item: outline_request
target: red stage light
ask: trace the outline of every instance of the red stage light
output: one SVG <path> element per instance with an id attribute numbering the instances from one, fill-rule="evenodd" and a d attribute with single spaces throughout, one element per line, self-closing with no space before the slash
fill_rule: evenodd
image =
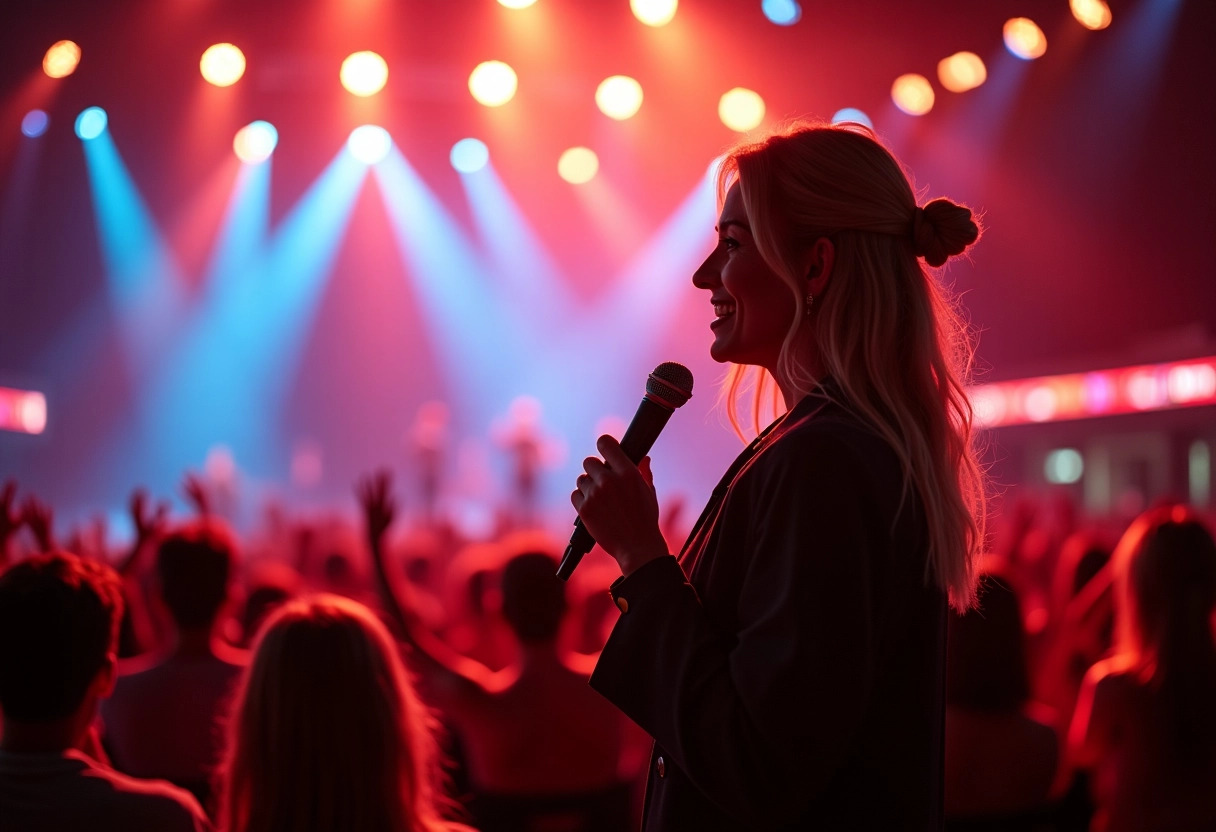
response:
<path id="1" fill-rule="evenodd" d="M 45 430 L 47 419 L 47 406 L 45 396 L 38 391 L 29 391 L 0 387 L 0 429 L 31 434 L 40 434 Z"/>

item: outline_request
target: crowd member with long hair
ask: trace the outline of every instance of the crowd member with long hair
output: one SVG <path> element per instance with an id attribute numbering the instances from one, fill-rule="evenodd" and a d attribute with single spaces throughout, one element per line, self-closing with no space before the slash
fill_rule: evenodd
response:
<path id="1" fill-rule="evenodd" d="M 1082 686 L 1068 740 L 1074 764 L 1089 769 L 1096 812 L 1091 829 L 1109 831 L 1150 829 L 1167 832 L 1216 828 L 1216 651 L 1212 620 L 1216 607 L 1216 546 L 1211 533 L 1192 511 L 1181 505 L 1150 509 L 1135 520 L 1122 537 L 1111 559 L 1116 620 L 1117 654 L 1092 666 Z"/>
<path id="2" fill-rule="evenodd" d="M 363 605 L 339 596 L 322 595 L 287 603 L 267 621 L 241 685 L 229 728 L 229 745 L 222 774 L 219 828 L 228 832 L 456 832 L 465 828 L 442 820 L 438 783 L 438 754 L 431 717 L 416 696 L 393 641 L 380 621 Z"/>
<path id="3" fill-rule="evenodd" d="M 1052 711 L 1032 700 L 1026 642 L 1020 599 L 1011 581 L 1000 573 L 984 571 L 979 606 L 962 615 L 951 615 L 948 628 L 945 751 L 945 811 L 947 832 L 982 830 L 1029 830 L 1046 822 L 1054 808 L 1048 806 L 1049 793 L 1056 776 L 1060 750 Z"/>
<path id="4" fill-rule="evenodd" d="M 762 403 L 778 396 L 785 413 L 744 451 L 722 480 L 677 560 L 667 554 L 648 460 L 635 467 L 612 437 L 599 438 L 600 457 L 588 458 L 571 499 L 588 529 L 622 569 L 612 591 L 622 612 L 599 661 L 591 683 L 655 738 L 644 829 L 670 829 L 939 828 L 941 821 L 945 632 L 948 597 L 961 610 L 974 604 L 974 556 L 983 544 L 983 481 L 971 442 L 971 409 L 964 391 L 972 351 L 958 315 L 932 271 L 978 239 L 979 228 L 969 209 L 943 198 L 920 205 L 901 165 L 864 126 L 802 125 L 733 150 L 720 167 L 718 244 L 692 277 L 694 285 L 709 292 L 713 311 L 711 357 L 735 365 L 730 393 L 740 393 L 746 368 L 758 371 L 752 420 L 758 423 Z"/>

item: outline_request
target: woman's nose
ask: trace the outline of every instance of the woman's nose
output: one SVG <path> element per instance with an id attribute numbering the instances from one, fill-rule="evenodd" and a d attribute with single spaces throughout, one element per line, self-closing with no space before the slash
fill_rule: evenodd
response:
<path id="1" fill-rule="evenodd" d="M 713 288 L 719 281 L 719 277 L 717 265 L 715 261 L 716 257 L 716 252 L 710 254 L 694 272 L 692 278 L 692 282 L 695 287 L 703 289 Z"/>

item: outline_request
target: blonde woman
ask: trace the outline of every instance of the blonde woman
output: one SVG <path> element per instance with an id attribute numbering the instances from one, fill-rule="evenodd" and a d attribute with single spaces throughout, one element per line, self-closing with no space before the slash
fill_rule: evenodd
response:
<path id="1" fill-rule="evenodd" d="M 941 825 L 945 628 L 948 599 L 961 611 L 974 604 L 974 556 L 982 542 L 982 482 L 971 444 L 971 409 L 964 393 L 971 353 L 965 332 L 932 270 L 979 238 L 970 210 L 943 198 L 920 206 L 900 164 L 864 127 L 802 125 L 730 152 L 720 170 L 718 244 L 692 278 L 712 303 L 712 357 L 733 367 L 732 416 L 745 372 L 756 371 L 753 423 L 771 397 L 785 414 L 761 433 L 727 471 L 678 558 L 667 555 L 648 463 L 633 467 L 614 440 L 601 436 L 598 457 L 587 458 L 571 500 L 589 530 L 623 571 L 612 591 L 622 612 L 599 661 L 591 683 L 655 738 L 644 828 L 648 830 L 805 829 L 933 829 Z"/>
<path id="2" fill-rule="evenodd" d="M 339 596 L 322 595 L 288 603 L 267 620 L 235 703 L 229 727 L 229 747 L 222 775 L 219 829 L 231 832 L 453 832 L 466 828 L 443 821 L 436 801 L 437 753 L 430 716 L 415 695 L 391 637 L 376 617 L 363 605 Z"/>

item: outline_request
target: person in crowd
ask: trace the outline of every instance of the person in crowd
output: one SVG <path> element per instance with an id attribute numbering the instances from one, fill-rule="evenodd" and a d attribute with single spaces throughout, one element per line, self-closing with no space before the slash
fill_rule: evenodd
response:
<path id="1" fill-rule="evenodd" d="M 1213 632 L 1213 614 L 1216 609 L 1216 544 L 1209 529 L 1185 506 L 1162 506 L 1143 513 L 1125 532 L 1112 554 L 1117 654 L 1094 665 L 1083 681 L 1069 735 L 1069 748 L 1073 764 L 1088 770 L 1096 810 L 1091 829 L 1107 832 L 1150 829 L 1163 832 L 1216 829 L 1216 648 Z"/>
<path id="2" fill-rule="evenodd" d="M 4 725 L 0 740 L 0 830 L 7 832 L 60 832 L 67 830 L 102 832 L 199 832 L 211 828 L 195 798 L 166 782 L 139 780 L 118 773 L 99 760 L 90 732 L 100 701 L 109 694 L 114 682 L 121 598 L 117 576 L 107 567 L 61 551 L 29 557 L 0 575 L 0 716 Z"/>
<path id="3" fill-rule="evenodd" d="M 467 657 L 494 671 L 502 670 L 518 660 L 518 645 L 500 614 L 501 589 L 498 583 L 505 558 L 500 539 L 471 543 L 460 548 L 448 567 L 445 582 L 446 616 L 441 633 L 444 642 L 460 655 Z M 419 596 L 410 585 L 411 614 L 417 614 L 426 622 L 426 612 L 413 600 Z"/>
<path id="4" fill-rule="evenodd" d="M 1094 531 L 1079 531 L 1070 536 L 1062 547 L 1052 585 L 1052 614 L 1048 637 L 1048 646 L 1038 671 L 1036 685 L 1039 700 L 1051 707 L 1056 714 L 1058 735 L 1066 737 L 1080 687 L 1088 669 L 1108 654 L 1113 642 L 1113 604 L 1111 599 L 1110 548 Z"/>
<path id="5" fill-rule="evenodd" d="M 385 536 L 395 512 L 388 475 L 383 473 L 364 480 L 358 490 L 385 608 L 413 650 L 411 655 L 433 704 L 449 719 L 465 756 L 474 824 L 484 832 L 523 832 L 527 830 L 557 828 L 574 832 L 623 832 L 631 827 L 631 774 L 621 768 L 630 759 L 628 742 L 638 743 L 639 733 L 611 705 L 586 685 L 595 657 L 572 654 L 559 648 L 558 635 L 568 611 L 564 583 L 556 578 L 557 558 L 536 536 L 521 537 L 508 553 L 501 580 L 502 615 L 518 642 L 517 660 L 497 674 L 468 658 L 454 654 L 426 631 L 409 601 L 409 587 L 393 578 L 396 573 L 385 564 Z"/>
<path id="6" fill-rule="evenodd" d="M 229 701 L 246 658 L 244 653 L 227 644 L 218 633 L 221 614 L 229 603 L 237 551 L 234 535 L 215 517 L 200 517 L 167 534 L 160 542 L 156 552 L 155 574 L 158 596 L 173 626 L 173 637 L 164 649 L 126 662 L 112 697 L 101 707 L 107 747 L 117 768 L 132 775 L 164 778 L 191 790 L 207 806 L 209 802 L 210 779 L 222 750 L 222 733 L 217 723 Z"/>
<path id="7" fill-rule="evenodd" d="M 946 828 L 955 832 L 975 829 L 1030 830 L 1047 821 L 1049 792 L 1055 780 L 1060 753 L 1052 713 L 1032 702 L 1024 630 L 1019 598 L 1009 582 L 994 573 L 983 577 L 980 607 L 950 617 L 948 629 L 945 740 L 945 800 Z"/>
<path id="8" fill-rule="evenodd" d="M 944 198 L 919 205 L 900 163 L 861 125 L 799 125 L 728 153 L 719 169 L 720 214 L 716 246 L 692 278 L 713 304 L 711 357 L 734 364 L 730 393 L 743 391 L 747 367 L 757 368 L 752 421 L 758 423 L 762 405 L 780 396 L 785 411 L 729 468 L 677 559 L 667 553 L 648 459 L 635 466 L 612 437 L 601 436 L 570 498 L 587 528 L 622 570 L 611 590 L 621 612 L 590 683 L 655 738 L 644 830 L 935 829 L 940 826 L 947 598 L 964 611 L 974 599 L 974 556 L 983 542 L 983 481 L 971 444 L 971 409 L 965 391 L 971 350 L 956 312 L 931 271 L 975 242 L 980 232 L 970 210 Z"/>
<path id="9" fill-rule="evenodd" d="M 273 611 L 286 602 L 301 594 L 302 578 L 291 566 L 279 561 L 268 561 L 260 564 L 253 569 L 248 580 L 240 616 L 240 633 L 239 646 L 243 649 L 250 649 L 261 626 Z"/>
<path id="10" fill-rule="evenodd" d="M 416 696 L 390 635 L 371 611 L 357 602 L 337 595 L 319 595 L 288 602 L 270 617 L 256 643 L 253 658 L 242 680 L 229 724 L 227 749 L 221 775 L 218 827 L 226 832 L 332 832 L 339 829 L 367 832 L 456 832 L 465 828 L 443 820 L 438 787 L 438 756 L 431 717 Z"/>

